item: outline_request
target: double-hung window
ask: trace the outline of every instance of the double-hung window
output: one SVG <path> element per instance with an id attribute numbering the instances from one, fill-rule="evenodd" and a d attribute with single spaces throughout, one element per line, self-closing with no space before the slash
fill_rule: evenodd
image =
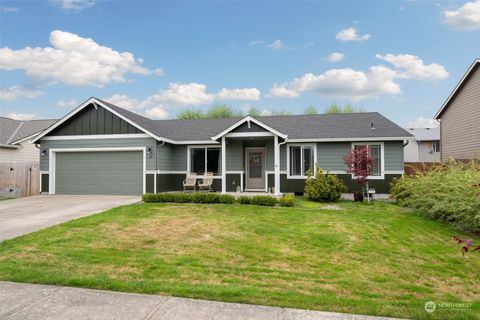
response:
<path id="1" fill-rule="evenodd" d="M 354 145 L 354 148 L 367 147 L 368 147 L 370 158 L 371 156 L 374 160 L 372 166 L 372 170 L 371 177 L 382 177 L 383 175 L 382 169 L 383 167 L 383 145 L 382 143 L 360 143 Z"/>
<path id="2" fill-rule="evenodd" d="M 289 145 L 288 150 L 289 176 L 294 177 L 306 177 L 309 171 L 313 174 L 315 169 L 315 149 L 314 145 Z"/>
<path id="3" fill-rule="evenodd" d="M 213 147 L 191 147 L 190 150 L 190 172 L 198 173 L 196 175 L 203 175 L 207 172 L 213 172 L 214 175 L 221 175 L 221 149 Z"/>

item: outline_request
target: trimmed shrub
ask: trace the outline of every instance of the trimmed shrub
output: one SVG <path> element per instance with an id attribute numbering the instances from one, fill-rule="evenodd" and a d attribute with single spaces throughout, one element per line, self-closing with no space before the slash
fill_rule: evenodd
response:
<path id="1" fill-rule="evenodd" d="M 277 202 L 276 198 L 271 196 L 266 196 L 259 195 L 251 197 L 250 202 L 250 204 L 262 206 L 274 206 L 278 203 Z"/>
<path id="2" fill-rule="evenodd" d="M 219 199 L 218 197 L 219 203 L 226 204 L 231 204 L 235 203 L 235 197 L 231 195 L 223 194 L 224 195 L 219 195 Z"/>
<path id="3" fill-rule="evenodd" d="M 280 205 L 280 206 L 285 207 L 291 207 L 295 206 L 296 199 L 294 195 L 283 195 L 278 201 Z"/>
<path id="4" fill-rule="evenodd" d="M 238 202 L 238 203 L 243 204 L 251 204 L 251 197 L 245 196 L 241 196 L 237 198 Z"/>
<path id="5" fill-rule="evenodd" d="M 310 173 L 308 176 L 305 185 L 304 194 L 305 198 L 314 201 L 323 201 L 328 202 L 337 201 L 341 197 L 341 193 L 346 191 L 348 189 L 343 182 L 334 175 L 328 173 L 324 174 L 321 168 L 317 166 L 316 175 L 313 177 Z"/>
<path id="6" fill-rule="evenodd" d="M 448 222 L 465 229 L 480 232 L 480 164 L 472 162 L 467 164 L 451 161 L 440 166 L 431 169 L 424 173 L 418 172 L 412 176 L 405 176 L 392 182 L 391 189 L 391 196 L 396 200 L 399 205 L 417 209 L 423 214 L 433 219 Z"/>

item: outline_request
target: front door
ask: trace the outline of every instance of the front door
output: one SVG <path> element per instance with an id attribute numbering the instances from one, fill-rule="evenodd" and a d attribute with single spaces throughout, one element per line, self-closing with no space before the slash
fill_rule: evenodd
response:
<path id="1" fill-rule="evenodd" d="M 265 148 L 247 148 L 246 151 L 246 188 L 249 190 L 265 190 Z"/>

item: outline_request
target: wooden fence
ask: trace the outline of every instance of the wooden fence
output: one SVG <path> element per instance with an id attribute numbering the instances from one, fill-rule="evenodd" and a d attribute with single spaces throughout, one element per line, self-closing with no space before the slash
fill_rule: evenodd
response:
<path id="1" fill-rule="evenodd" d="M 37 195 L 40 193 L 40 181 L 39 162 L 0 162 L 0 196 L 3 197 L 14 197 L 13 198 Z"/>

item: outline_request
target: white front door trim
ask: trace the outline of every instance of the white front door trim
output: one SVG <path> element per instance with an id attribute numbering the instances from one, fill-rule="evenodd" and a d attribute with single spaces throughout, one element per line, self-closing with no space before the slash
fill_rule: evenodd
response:
<path id="1" fill-rule="evenodd" d="M 249 148 L 245 148 L 245 175 L 246 173 L 245 180 L 246 187 L 245 185 L 245 191 L 263 191 L 267 192 L 268 186 L 267 180 L 266 165 L 266 147 L 247 147 Z M 254 188 L 249 188 L 248 184 L 249 178 L 249 163 L 248 152 L 252 150 L 263 150 L 263 157 L 262 162 L 263 162 L 262 166 L 263 170 L 263 176 L 265 187 L 264 189 Z"/>

